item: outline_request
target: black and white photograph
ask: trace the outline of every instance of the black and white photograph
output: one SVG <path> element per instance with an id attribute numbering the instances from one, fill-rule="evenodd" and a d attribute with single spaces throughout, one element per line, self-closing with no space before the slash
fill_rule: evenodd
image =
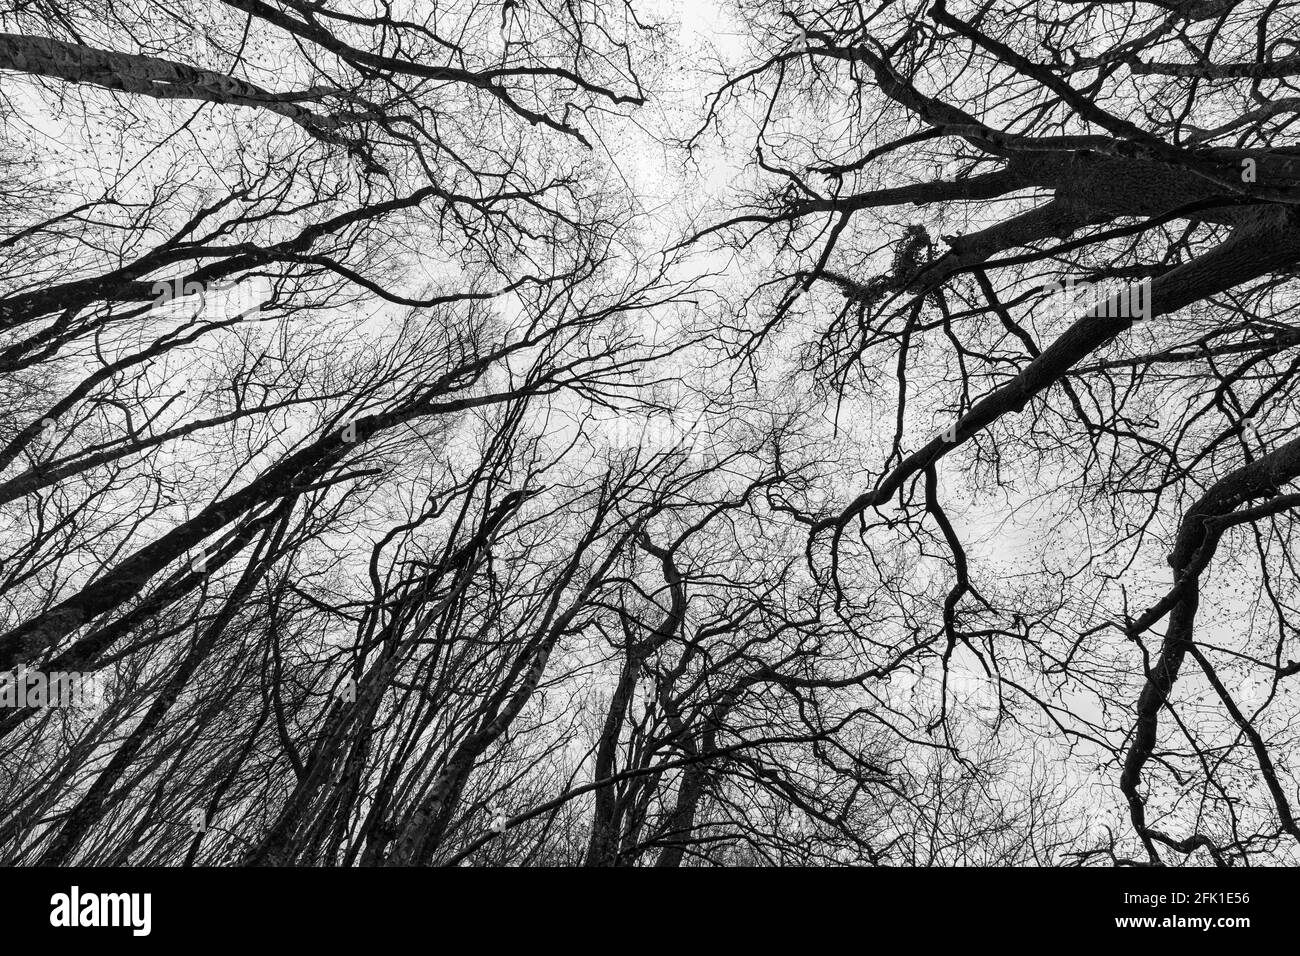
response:
<path id="1" fill-rule="evenodd" d="M 610 916 L 631 940 L 707 920 L 794 921 L 803 947 L 841 945 L 801 907 L 860 912 L 958 941 L 969 918 L 998 933 L 1042 919 L 1058 937 L 1177 941 L 1194 932 L 1230 947 L 1288 922 L 1300 833 L 1300 1 L 1265 0 L 0 0 L 0 910 L 7 929 L 71 947 L 221 944 L 254 938 L 240 919 L 292 920 L 260 941 L 330 944 L 353 923 L 381 945 L 463 919 L 504 932 L 559 921 L 531 943 L 564 943 L 590 913 Z"/>

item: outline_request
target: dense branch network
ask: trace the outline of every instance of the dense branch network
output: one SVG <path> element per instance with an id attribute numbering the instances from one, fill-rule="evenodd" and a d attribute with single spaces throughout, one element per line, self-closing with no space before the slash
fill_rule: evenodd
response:
<path id="1" fill-rule="evenodd" d="M 1293 745 L 1300 444 L 1294 284 L 1300 265 L 1297 13 L 1290 3 L 783 3 L 755 0 L 711 4 L 718 45 L 624 2 L 324 4 L 291 0 L 73 5 L 39 0 L 0 16 L 0 854 L 8 864 L 348 865 L 1121 864 L 1294 862 L 1297 852 Z M 55 704 L 55 673 L 98 691 L 90 707 Z"/>

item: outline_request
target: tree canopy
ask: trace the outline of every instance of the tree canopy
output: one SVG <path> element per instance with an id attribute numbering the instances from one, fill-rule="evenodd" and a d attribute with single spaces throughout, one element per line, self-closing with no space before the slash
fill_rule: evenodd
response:
<path id="1" fill-rule="evenodd" d="M 1298 862 L 1298 579 L 1300 178 L 1298 5 L 1278 2 L 813 2 L 168 0 L 23 0 L 0 12 L 0 858 L 10 865 L 1254 865 Z"/>

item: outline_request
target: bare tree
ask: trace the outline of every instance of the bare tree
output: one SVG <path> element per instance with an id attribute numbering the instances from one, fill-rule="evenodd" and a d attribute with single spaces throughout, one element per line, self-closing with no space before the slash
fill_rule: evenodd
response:
<path id="1" fill-rule="evenodd" d="M 1300 251 L 1292 209 L 1297 192 L 1288 39 L 1295 15 L 1287 5 L 1165 4 L 948 5 L 739 5 L 752 26 L 752 61 L 732 69 L 710 100 L 707 119 L 688 146 L 733 129 L 732 103 L 757 104 L 756 164 L 744 210 L 702 228 L 698 241 L 770 249 L 777 267 L 747 300 L 743 325 L 760 330 L 749 350 L 804 336 L 792 377 L 813 382 L 844 417 L 869 415 L 891 439 L 849 483 L 792 500 L 788 511 L 810 529 L 809 559 L 842 604 L 851 604 L 895 528 L 946 562 L 949 587 L 921 646 L 944 667 L 971 658 L 1012 697 L 1037 708 L 1060 747 L 1107 755 L 1140 854 L 1152 863 L 1199 853 L 1220 864 L 1261 854 L 1293 858 L 1292 780 L 1276 758 L 1295 716 L 1284 695 L 1290 675 L 1292 482 L 1297 476 L 1291 285 Z M 1133 841 L 1108 842 L 1105 851 L 1123 860 Z"/>
<path id="2" fill-rule="evenodd" d="M 287 0 L 73 4 L 40 1 L 0 13 L 0 860 L 13 864 L 390 866 L 1017 865 L 1293 862 L 1297 855 L 1293 729 L 1296 480 L 1300 474 L 1293 284 L 1299 259 L 1295 12 L 1286 3 L 729 3 L 713 12 L 734 21 L 708 57 L 628 2 L 333 4 Z M 55 673 L 100 688 L 93 707 L 51 707 Z"/>

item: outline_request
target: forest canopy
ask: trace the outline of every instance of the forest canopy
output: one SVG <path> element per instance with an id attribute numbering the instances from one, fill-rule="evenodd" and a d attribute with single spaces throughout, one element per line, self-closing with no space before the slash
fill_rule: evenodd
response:
<path id="1" fill-rule="evenodd" d="M 13 0 L 0 11 L 0 679 L 0 861 L 10 865 L 1270 865 L 1299 863 L 1297 517 L 1300 500 L 1300 140 L 1300 5 L 1284 2 L 605 0 L 401 0 Z M 66 706 L 67 686 L 96 692 Z"/>

